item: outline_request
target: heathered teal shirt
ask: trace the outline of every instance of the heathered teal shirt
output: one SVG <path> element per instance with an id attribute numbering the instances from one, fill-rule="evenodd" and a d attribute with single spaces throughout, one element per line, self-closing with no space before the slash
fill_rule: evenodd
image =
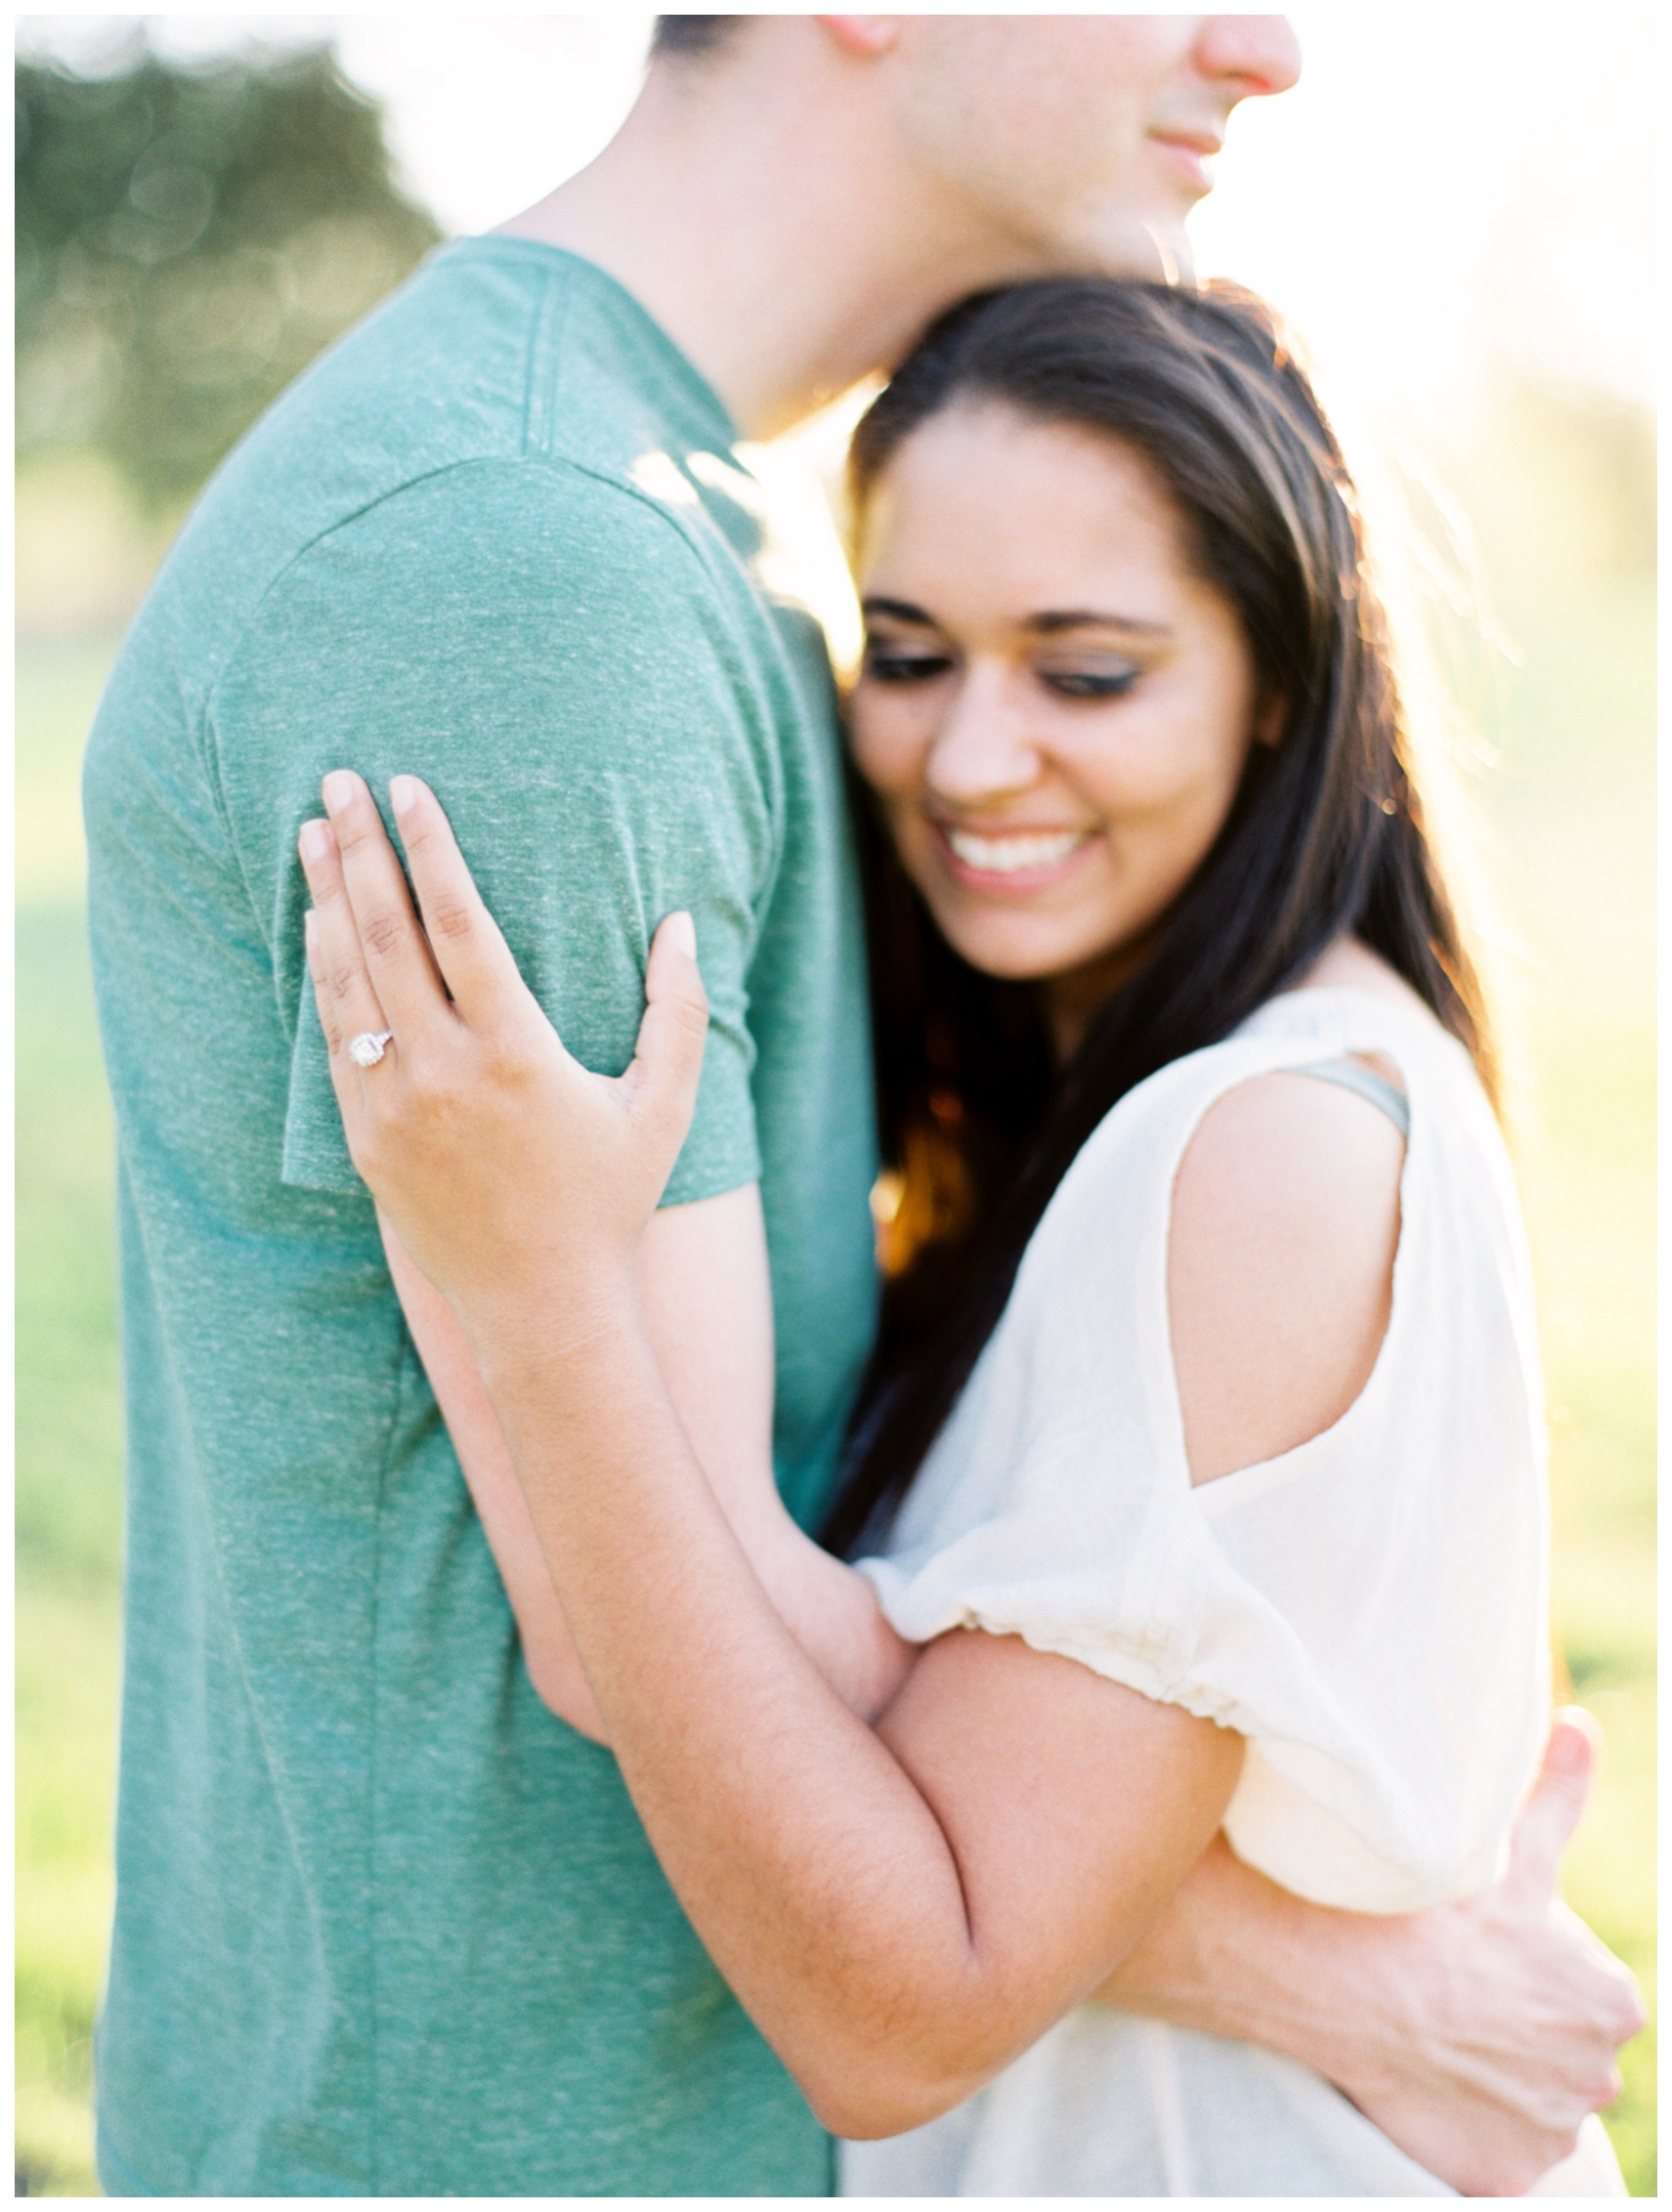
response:
<path id="1" fill-rule="evenodd" d="M 574 1052 L 612 1073 L 631 1057 L 650 933 L 673 907 L 693 910 L 713 1014 L 698 1110 L 668 1202 L 762 1181 L 776 1302 L 778 1476 L 803 1522 L 819 1512 L 873 1314 L 868 1189 L 875 1168 L 859 928 L 823 642 L 806 610 L 760 580 L 771 517 L 715 396 L 626 293 L 589 265 L 531 242 L 481 238 L 451 247 L 294 387 L 226 465 L 181 535 L 115 667 L 85 773 L 97 989 L 118 1127 L 130 1505 L 116 1926 L 99 2050 L 101 2173 L 111 2191 L 251 2194 L 825 2193 L 828 2142 L 699 1945 L 654 1860 L 609 1753 L 573 1733 L 536 1700 L 488 1548 L 383 1264 L 370 1202 L 347 1160 L 304 972 L 296 833 L 329 766 L 428 777 L 524 969 Z"/>

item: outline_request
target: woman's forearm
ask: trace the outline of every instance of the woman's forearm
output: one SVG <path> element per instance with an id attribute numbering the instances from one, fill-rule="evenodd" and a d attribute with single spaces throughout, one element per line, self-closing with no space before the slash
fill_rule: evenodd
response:
<path id="1" fill-rule="evenodd" d="M 933 2025 L 956 2018 L 977 1968 L 956 1862 L 932 1812 L 884 1745 L 842 1702 L 794 1640 L 736 1541 L 687 1443 L 622 1283 L 602 1298 L 618 1315 L 569 1357 L 540 1347 L 537 1334 L 482 1349 L 482 1366 L 598 1708 L 659 1858 L 722 1972 L 833 2127 L 878 2133 L 879 2079 L 897 2079 L 899 2127 L 927 2116 L 923 2102 L 952 2104 L 977 2076 L 949 2078 Z"/>
<path id="2" fill-rule="evenodd" d="M 404 797 L 408 867 L 429 911 L 449 917 L 431 957 L 420 950 L 407 893 L 368 796 L 356 787 L 350 851 L 310 845 L 310 966 L 352 1156 L 407 1249 L 457 1314 L 488 1390 L 601 1718 L 659 1857 L 714 1959 L 827 2121 L 844 2132 L 891 2133 L 932 2118 L 1018 2054 L 1116 1966 L 1193 1864 L 1222 1819 L 1242 1758 L 1239 1738 L 1010 1636 L 947 1634 L 920 1653 L 875 1730 L 858 1718 L 795 1642 L 736 1538 L 666 1387 L 643 1315 L 637 1257 L 691 1120 L 708 1024 L 687 916 L 668 916 L 652 943 L 637 1053 L 621 1079 L 586 1071 L 562 1048 L 482 906 L 433 799 L 415 786 Z M 393 1066 L 365 1077 L 347 1044 L 380 1024 L 399 1038 Z M 372 994 L 358 916 L 376 955 L 383 1001 Z"/>
<path id="3" fill-rule="evenodd" d="M 641 1255 L 640 1276 L 651 1309 L 646 1318 L 669 1394 L 734 1532 L 776 1610 L 831 1686 L 862 1719 L 876 1718 L 899 1687 L 913 1649 L 888 1627 L 869 1582 L 823 1552 L 797 1529 L 775 1491 L 770 1450 L 770 1336 L 749 1296 L 714 1297 L 714 1273 L 765 1265 L 754 1195 L 750 1191 L 679 1210 L 680 1218 Z M 496 1417 L 458 1321 L 383 1222 L 386 1253 L 407 1322 L 442 1411 L 514 1614 L 529 1673 L 540 1697 L 563 1721 L 596 1740 L 607 1740 Z M 764 1346 L 749 1343 L 751 1319 Z"/>
<path id="4" fill-rule="evenodd" d="M 1238 1738 L 1012 1638 L 978 1635 L 945 1637 L 920 1657 L 879 1729 L 868 1728 L 830 1687 L 784 1625 L 732 1533 L 674 1416 L 625 1278 L 587 1289 L 565 1283 L 566 1313 L 545 1328 L 523 1312 L 487 1315 L 478 1351 L 534 1520 L 549 1542 L 553 1578 L 613 1747 L 659 1860 L 717 1965 L 828 2125 L 846 2135 L 883 2135 L 920 2125 L 973 2092 L 1097 1984 L 1160 1909 L 1219 1823 L 1241 1759 Z"/>

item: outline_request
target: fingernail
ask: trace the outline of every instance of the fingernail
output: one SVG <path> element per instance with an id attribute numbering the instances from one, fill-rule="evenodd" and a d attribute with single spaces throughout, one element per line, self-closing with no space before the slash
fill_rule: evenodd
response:
<path id="1" fill-rule="evenodd" d="M 396 815 L 400 817 L 408 813 L 416 802 L 417 792 L 416 780 L 409 776 L 402 775 L 392 779 L 389 787 L 391 802 Z"/>
<path id="2" fill-rule="evenodd" d="M 305 864 L 318 863 L 325 857 L 331 841 L 330 830 L 325 822 L 316 819 L 303 824 L 299 837 L 300 852 Z"/>
<path id="3" fill-rule="evenodd" d="M 305 943 L 311 950 L 317 937 L 318 929 L 318 918 L 314 909 L 305 910 L 303 920 L 304 926 Z"/>
<path id="4" fill-rule="evenodd" d="M 670 916 L 670 932 L 676 948 L 695 960 L 697 953 L 696 935 L 693 917 L 689 913 L 679 912 Z"/>
<path id="5" fill-rule="evenodd" d="M 1585 1771 L 1593 1763 L 1595 1748 L 1592 1738 L 1582 1725 L 1565 1713 L 1559 1717 L 1558 1724 L 1554 1727 L 1547 1747 L 1546 1767 L 1557 1773 L 1573 1774 Z"/>
<path id="6" fill-rule="evenodd" d="M 355 780 L 348 772 L 337 771 L 325 776 L 322 786 L 323 799 L 328 811 L 333 814 L 351 803 L 355 794 Z"/>

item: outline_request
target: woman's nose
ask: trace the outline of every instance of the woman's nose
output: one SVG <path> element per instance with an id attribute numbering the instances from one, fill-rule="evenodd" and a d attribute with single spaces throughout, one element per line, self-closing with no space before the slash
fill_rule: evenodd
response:
<path id="1" fill-rule="evenodd" d="M 1300 80 L 1303 58 L 1296 33 L 1287 18 L 1228 15 L 1204 18 L 1195 48 L 1195 63 L 1204 75 L 1236 83 L 1236 98 L 1268 96 L 1288 90 Z"/>
<path id="2" fill-rule="evenodd" d="M 1025 716 L 1001 673 L 970 669 L 959 687 L 933 736 L 924 767 L 925 784 L 937 797 L 965 807 L 1027 788 L 1042 773 L 1038 749 L 1028 737 Z"/>

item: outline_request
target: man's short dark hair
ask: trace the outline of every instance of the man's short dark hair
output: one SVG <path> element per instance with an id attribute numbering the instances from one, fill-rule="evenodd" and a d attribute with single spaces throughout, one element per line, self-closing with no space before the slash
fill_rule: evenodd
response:
<path id="1" fill-rule="evenodd" d="M 695 59 L 712 56 L 729 42 L 737 28 L 746 19 L 734 16 L 665 15 L 656 17 L 651 56 L 674 56 L 686 59 Z"/>

